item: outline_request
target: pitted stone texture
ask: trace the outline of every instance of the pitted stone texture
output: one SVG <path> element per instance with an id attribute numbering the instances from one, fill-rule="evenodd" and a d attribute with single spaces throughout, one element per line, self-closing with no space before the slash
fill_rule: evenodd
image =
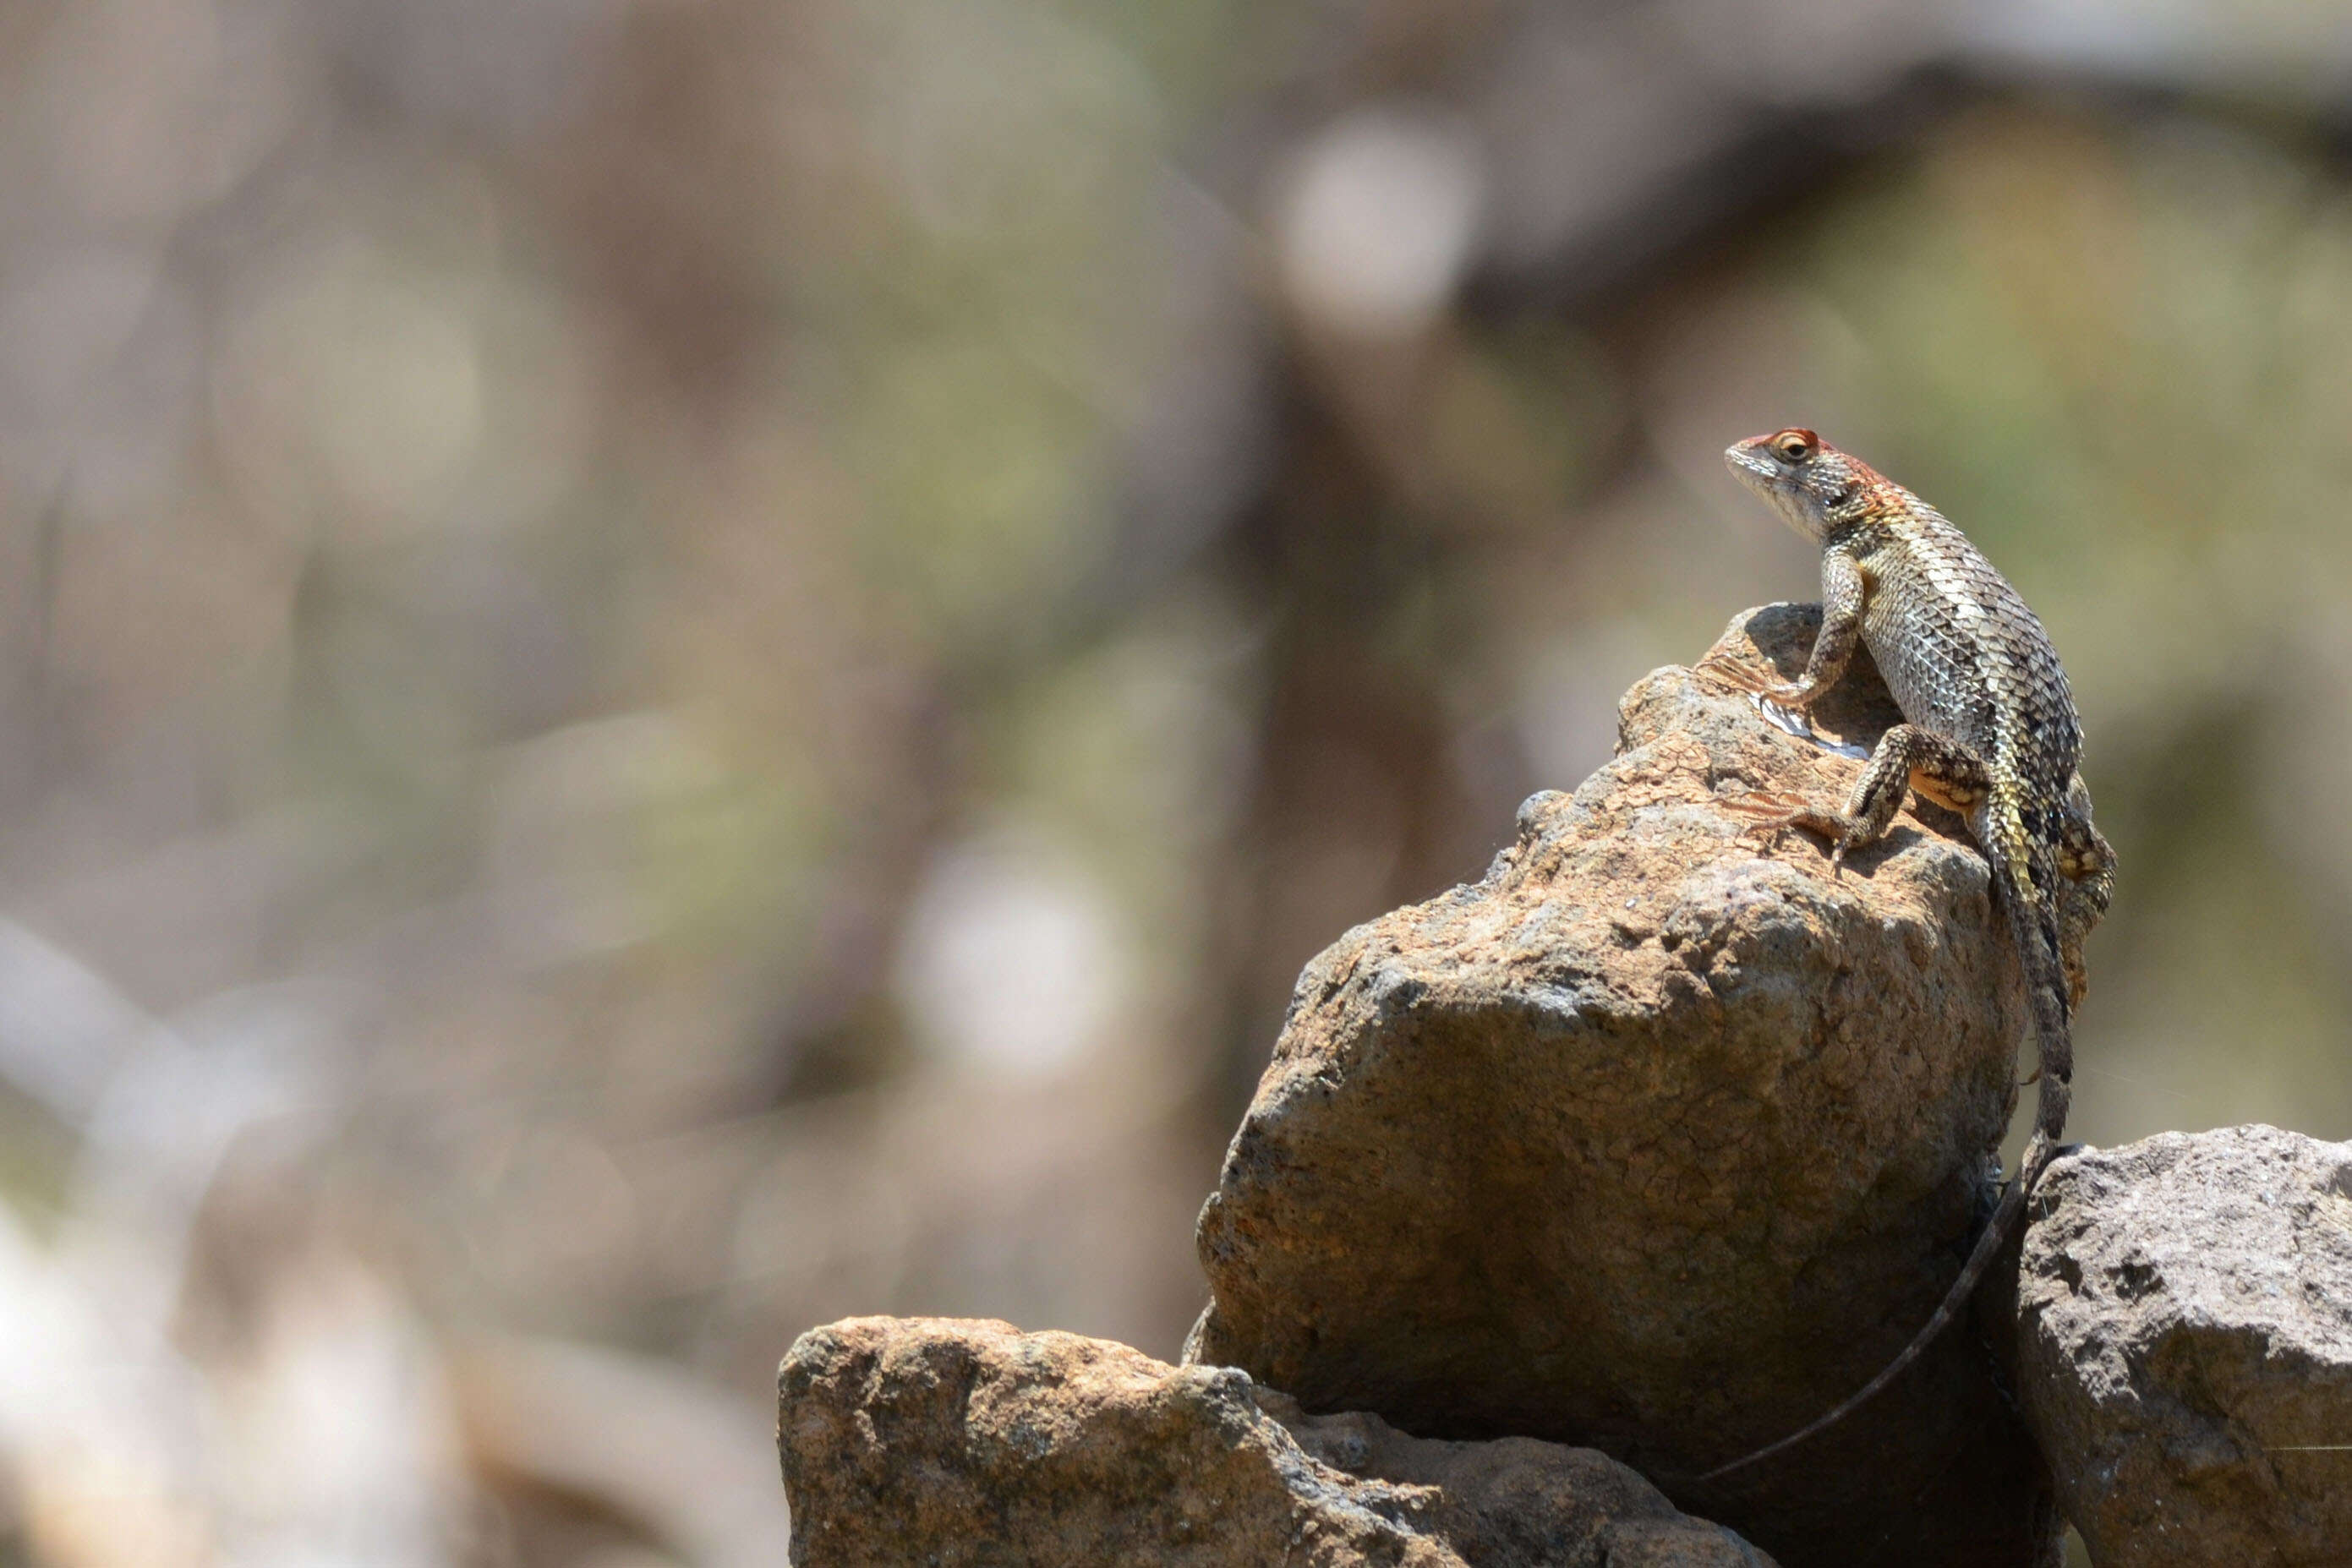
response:
<path id="1" fill-rule="evenodd" d="M 1319 1410 L 1367 1409 L 1424 1437 L 1525 1435 L 1605 1448 L 1661 1481 L 1678 1502 L 1727 1521 L 1792 1564 L 2032 1563 L 2052 1549 L 2053 1525 L 2036 1463 L 1973 1327 L 1961 1325 L 1875 1402 L 1803 1447 L 1706 1490 L 1679 1479 L 1790 1432 L 1863 1385 L 1931 1314 L 1990 1204 L 1988 1165 L 2014 1103 L 2014 1051 L 2027 1033 L 2011 951 L 1992 911 L 1985 866 L 1956 819 L 1927 807 L 1832 878 L 1822 845 L 1796 832 L 1768 852 L 1727 799 L 1754 790 L 1841 802 L 1860 767 L 1765 724 L 1741 687 L 1798 673 L 1819 622 L 1814 606 L 1770 606 L 1739 617 L 1697 668 L 1654 671 L 1622 699 L 1619 756 L 1570 796 L 1538 795 L 1486 880 L 1356 928 L 1307 967 L 1274 1056 L 1199 1223 L 1199 1249 L 1214 1294 L 1187 1359 L 1240 1366 Z M 1814 716 L 1824 735 L 1866 745 L 1899 717 L 1864 658 Z"/>
<path id="2" fill-rule="evenodd" d="M 2020 1276 L 2021 1352 L 2029 1415 L 2051 1458 L 2063 1505 L 2101 1568 L 2200 1568 L 2221 1563 L 2308 1568 L 2352 1563 L 2352 1147 L 2255 1124 L 2194 1134 L 2166 1134 L 2113 1151 L 2084 1151 L 2054 1163 L 2037 1189 Z"/>
<path id="3" fill-rule="evenodd" d="M 1306 1418 L 1294 1403 L 1230 1369 L 1174 1368 L 1122 1345 L 1059 1333 L 1024 1334 L 1003 1322 L 858 1318 L 810 1332 L 793 1346 L 781 1371 L 780 1442 L 793 1523 L 791 1561 L 801 1568 L 854 1568 L 898 1563 L 1079 1568 L 1125 1562 L 1177 1568 L 1770 1568 L 1770 1559 L 1728 1531 L 1680 1514 L 1654 1486 L 1603 1455 L 1518 1438 L 1484 1445 L 1415 1441 L 1367 1415 Z"/>

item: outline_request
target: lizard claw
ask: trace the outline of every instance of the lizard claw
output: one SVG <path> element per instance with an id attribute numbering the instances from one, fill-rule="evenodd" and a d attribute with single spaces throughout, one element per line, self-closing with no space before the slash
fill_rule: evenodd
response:
<path id="1" fill-rule="evenodd" d="M 1805 808 L 1809 803 L 1801 796 L 1784 792 L 1759 789 L 1717 799 L 1717 803 L 1725 809 L 1746 814 L 1778 818 L 1787 816 L 1793 810 Z"/>
<path id="2" fill-rule="evenodd" d="M 1756 791 L 1719 801 L 1724 809 L 1759 819 L 1741 831 L 1740 836 L 1765 834 L 1768 846 L 1776 844 L 1791 827 L 1820 833 L 1829 841 L 1830 871 L 1832 878 L 1842 877 L 1843 862 L 1849 850 L 1857 846 L 1853 824 L 1842 814 L 1822 810 L 1798 797 L 1767 791 Z"/>
<path id="3" fill-rule="evenodd" d="M 1774 847 L 1802 813 L 1807 804 L 1797 797 L 1768 791 L 1756 791 L 1721 800 L 1720 804 L 1726 810 L 1758 819 L 1741 830 L 1738 837 L 1761 836 L 1767 848 Z"/>
<path id="4" fill-rule="evenodd" d="M 1761 692 L 1769 683 L 1759 674 L 1731 660 L 1711 652 L 1693 666 L 1694 673 L 1730 688 L 1754 695 Z"/>

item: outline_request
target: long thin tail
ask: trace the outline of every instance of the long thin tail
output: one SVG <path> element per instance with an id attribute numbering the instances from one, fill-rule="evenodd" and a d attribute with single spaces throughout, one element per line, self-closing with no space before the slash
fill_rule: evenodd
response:
<path id="1" fill-rule="evenodd" d="M 2054 911 L 2029 878 L 2021 878 L 2011 869 L 2024 862 L 2023 837 L 2013 818 L 2006 844 L 1981 820 L 1975 826 L 1987 849 L 1998 893 L 2009 914 L 2033 1014 L 2041 1072 L 2035 1132 L 2022 1158 L 2018 1180 L 2006 1191 L 1958 1276 L 1928 1322 L 1892 1362 L 1859 1391 L 1796 1433 L 1700 1475 L 1698 1481 L 1710 1481 L 1780 1453 L 1832 1426 L 1876 1396 L 1916 1360 L 1960 1312 L 2000 1248 L 2062 1137 L 2071 1098 L 2071 990 L 2061 956 L 2060 932 Z"/>
<path id="2" fill-rule="evenodd" d="M 1961 1272 L 1931 1317 L 1899 1354 L 1859 1391 L 1806 1427 L 1761 1448 L 1702 1474 L 1697 1480 L 1708 1482 L 1759 1462 L 1799 1444 L 1841 1420 L 1881 1392 L 1923 1354 L 1937 1337 L 1960 1312 L 2002 1244 L 2008 1230 L 2021 1210 L 2025 1197 L 2049 1160 L 2052 1145 L 2037 1131 L 2025 1154 L 2018 1180 L 2007 1189 L 1990 1221 L 1979 1236 Z"/>

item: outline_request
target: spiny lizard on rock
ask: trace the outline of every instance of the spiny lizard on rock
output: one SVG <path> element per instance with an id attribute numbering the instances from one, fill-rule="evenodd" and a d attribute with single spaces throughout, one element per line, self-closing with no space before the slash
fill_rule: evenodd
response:
<path id="1" fill-rule="evenodd" d="M 2082 730 L 2067 680 L 2042 625 L 2012 587 L 1955 526 L 1912 493 L 1801 428 L 1740 441 L 1725 453 L 1733 474 L 1822 550 L 1822 623 L 1801 680 L 1759 693 L 1769 710 L 1798 716 L 1841 678 L 1858 640 L 1867 647 L 1906 719 L 1879 740 L 1843 810 L 1774 810 L 1768 828 L 1802 827 L 1832 840 L 1832 865 L 1886 833 L 1907 789 L 1962 815 L 1986 856 L 2028 983 L 2040 1061 L 2037 1124 L 2019 1172 L 1937 1310 L 1896 1359 L 1857 1393 L 1803 1429 L 1700 1477 L 1710 1480 L 1789 1448 L 1837 1421 L 1894 1381 L 1958 1313 L 1990 1262 L 2063 1135 L 2071 1091 L 2071 1011 L 2084 992 L 2082 942 L 2109 905 L 2116 857 L 2092 823 L 2090 797 L 2078 770 Z"/>

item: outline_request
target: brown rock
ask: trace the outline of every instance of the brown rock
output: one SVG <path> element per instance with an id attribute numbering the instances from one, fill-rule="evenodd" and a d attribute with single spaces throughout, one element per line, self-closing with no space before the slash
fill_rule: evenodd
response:
<path id="1" fill-rule="evenodd" d="M 2303 1568 L 2352 1564 L 2352 1146 L 2256 1125 L 2193 1134 L 2166 1134 L 2112 1151 L 2084 1151 L 2053 1163 L 2033 1197 L 2038 1218 L 2026 1233 L 2018 1296 L 2026 1404 L 2051 1459 L 2062 1499 L 2097 1564 L 2162 1568 L 2246 1563 Z"/>
<path id="2" fill-rule="evenodd" d="M 1797 673 L 1819 621 L 1813 606 L 1771 606 L 1739 617 L 1698 668 L 1655 671 L 1622 701 L 1620 754 L 1573 795 L 1538 794 L 1486 879 L 1356 928 L 1307 967 L 1274 1056 L 1199 1223 L 1199 1249 L 1214 1294 L 1186 1359 L 1244 1368 L 1317 1410 L 1366 1409 L 1423 1437 L 1530 1436 L 1605 1448 L 1796 1565 L 2034 1563 L 2053 1549 L 2055 1527 L 2035 1458 L 1973 1329 L 1952 1331 L 1895 1388 L 1818 1439 L 1708 1490 L 1681 1479 L 1796 1428 L 1868 1380 L 1931 1314 L 1990 1205 L 1988 1166 L 2014 1102 L 2013 1053 L 2027 1027 L 1983 863 L 1956 819 L 1925 807 L 1832 880 L 1818 842 L 1794 833 L 1768 853 L 1727 799 L 1755 790 L 1841 800 L 1859 766 L 1766 725 L 1740 686 Z M 1814 716 L 1825 735 L 1867 746 L 1897 715 L 1865 664 Z"/>
<path id="3" fill-rule="evenodd" d="M 1769 1559 L 1727 1530 L 1680 1515 L 1653 1486 L 1603 1455 L 1521 1438 L 1481 1445 L 1415 1441 L 1367 1415 L 1311 1418 L 1233 1369 L 1170 1366 L 1123 1345 L 1058 1333 L 1024 1334 L 1000 1322 L 852 1319 L 803 1335 L 781 1369 L 780 1444 L 793 1525 L 790 1561 L 802 1568 L 1019 1563 L 1028 1568 L 1089 1568 L 1121 1562 L 1180 1568 L 1769 1568 Z"/>

